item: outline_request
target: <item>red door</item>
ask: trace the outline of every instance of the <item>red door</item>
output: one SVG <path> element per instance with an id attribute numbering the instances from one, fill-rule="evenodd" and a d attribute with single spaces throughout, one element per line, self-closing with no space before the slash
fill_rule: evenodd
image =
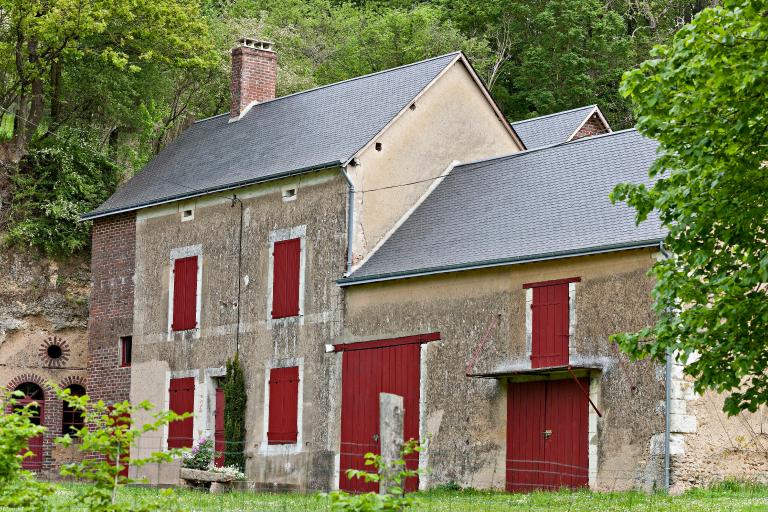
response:
<path id="1" fill-rule="evenodd" d="M 31 407 L 34 414 L 31 418 L 31 422 L 36 425 L 43 425 L 45 403 L 43 390 L 36 384 L 27 382 L 23 383 L 16 387 L 15 391 L 19 391 L 23 393 L 23 397 L 17 400 L 17 407 L 22 407 L 33 402 L 37 403 L 37 407 Z M 43 461 L 43 434 L 28 440 L 28 449 L 33 455 L 24 458 L 22 462 L 22 468 L 30 470 L 38 470 L 42 469 Z"/>
<path id="2" fill-rule="evenodd" d="M 588 400 L 576 382 L 570 379 L 509 384 L 508 392 L 507 455 L 506 487 L 508 491 L 526 492 L 536 489 L 582 488 L 588 485 Z M 588 389 L 589 379 L 580 379 L 581 387 Z"/>
<path id="3" fill-rule="evenodd" d="M 169 409 L 179 414 L 194 412 L 194 377 L 188 378 L 178 378 L 170 380 L 169 397 Z M 191 416 L 183 420 L 171 422 L 168 426 L 168 448 L 177 448 L 192 447 L 193 441 L 193 417 Z"/>
<path id="4" fill-rule="evenodd" d="M 532 319 L 532 347 L 531 362 L 533 368 L 551 367 L 568 365 L 569 361 L 569 285 L 567 282 L 554 284 L 533 286 Z"/>
<path id="5" fill-rule="evenodd" d="M 414 343 L 357 350 L 344 350 L 342 367 L 342 393 L 340 479 L 339 485 L 342 490 L 356 492 L 378 491 L 378 483 L 366 483 L 360 479 L 348 479 L 345 471 L 350 468 L 371 471 L 372 467 L 364 465 L 364 454 L 368 452 L 380 453 L 379 437 L 379 394 L 383 392 L 404 396 L 404 440 L 419 439 L 419 413 L 420 351 L 419 336 Z M 418 454 L 414 454 L 406 460 L 408 469 L 418 469 Z M 409 478 L 404 485 L 407 491 L 415 491 L 418 486 L 417 478 Z M 358 345 L 372 346 L 367 343 Z"/>
<path id="6" fill-rule="evenodd" d="M 216 388 L 215 409 L 215 425 L 214 434 L 215 450 L 218 455 L 214 460 L 215 466 L 224 466 L 224 452 L 226 448 L 225 435 L 224 418 L 225 400 L 224 389 L 220 388 Z"/>

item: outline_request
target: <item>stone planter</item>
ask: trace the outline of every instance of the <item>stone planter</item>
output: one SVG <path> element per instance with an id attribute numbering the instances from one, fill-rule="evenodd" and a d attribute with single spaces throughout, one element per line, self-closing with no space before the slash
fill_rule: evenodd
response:
<path id="1" fill-rule="evenodd" d="M 209 471 L 186 468 L 180 468 L 180 479 L 184 481 L 188 486 L 207 489 L 212 493 L 226 492 L 230 490 L 235 479 L 230 475 L 223 474 Z"/>

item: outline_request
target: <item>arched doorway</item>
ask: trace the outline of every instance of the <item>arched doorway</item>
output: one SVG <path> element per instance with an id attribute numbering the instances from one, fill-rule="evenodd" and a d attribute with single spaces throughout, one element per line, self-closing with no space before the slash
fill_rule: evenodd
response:
<path id="1" fill-rule="evenodd" d="M 31 419 L 33 424 L 41 425 L 44 418 L 45 399 L 42 388 L 37 384 L 30 382 L 25 382 L 17 386 L 14 390 L 22 392 L 24 396 L 18 399 L 18 403 L 17 408 L 34 402 L 38 405 L 32 408 L 34 414 Z M 28 449 L 34 454 L 23 459 L 22 465 L 23 469 L 36 470 L 42 469 L 43 459 L 43 434 L 29 440 Z"/>

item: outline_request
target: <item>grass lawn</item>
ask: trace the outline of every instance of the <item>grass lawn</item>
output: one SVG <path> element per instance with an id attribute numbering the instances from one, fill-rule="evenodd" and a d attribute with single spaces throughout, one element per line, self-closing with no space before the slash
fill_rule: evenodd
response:
<path id="1" fill-rule="evenodd" d="M 594 493 L 586 491 L 546 493 L 517 494 L 483 491 L 431 491 L 419 494 L 422 503 L 414 510 L 436 512 L 459 511 L 565 511 L 569 512 L 614 511 L 677 511 L 681 512 L 718 511 L 736 512 L 741 511 L 768 511 L 768 487 L 727 484 L 709 489 L 692 491 L 679 496 L 650 495 L 633 492 L 611 493 Z M 211 495 L 202 492 L 179 490 L 176 494 L 183 510 L 220 512 L 241 511 L 295 511 L 308 512 L 329 510 L 327 499 L 315 495 L 251 493 L 236 492 L 220 495 Z M 159 491 L 149 488 L 132 488 L 121 490 L 120 500 L 128 500 L 156 495 Z M 62 485 L 57 491 L 55 500 L 62 504 L 75 498 L 78 485 Z"/>

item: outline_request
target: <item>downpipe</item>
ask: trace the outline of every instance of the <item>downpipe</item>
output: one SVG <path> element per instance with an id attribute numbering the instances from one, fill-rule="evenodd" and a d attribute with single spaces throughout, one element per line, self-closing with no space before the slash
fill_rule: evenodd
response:
<path id="1" fill-rule="evenodd" d="M 341 172 L 348 184 L 348 201 L 347 224 L 347 254 L 346 271 L 347 275 L 351 272 L 353 261 L 354 222 L 354 203 L 355 187 L 347 171 L 347 166 L 341 166 Z"/>
<path id="2" fill-rule="evenodd" d="M 672 352 L 669 348 L 666 350 L 665 373 L 665 420 L 664 443 L 664 489 L 668 495 L 670 491 L 671 475 L 671 410 L 671 391 L 672 357 Z M 663 240 L 659 244 L 659 249 L 662 255 L 665 259 L 669 259 L 671 255 L 664 246 Z"/>

